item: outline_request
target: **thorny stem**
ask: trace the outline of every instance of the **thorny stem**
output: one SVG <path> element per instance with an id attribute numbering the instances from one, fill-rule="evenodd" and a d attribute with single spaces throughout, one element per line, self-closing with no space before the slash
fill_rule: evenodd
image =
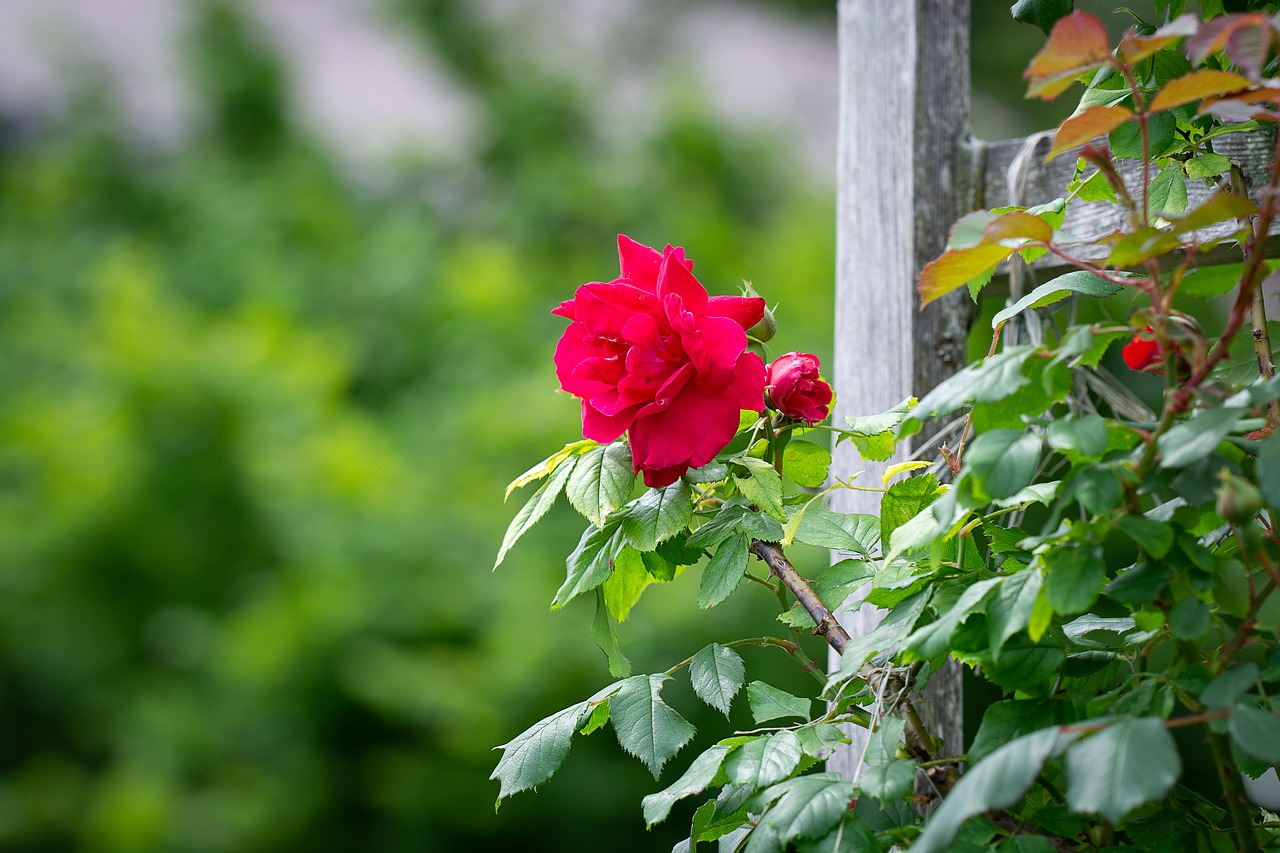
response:
<path id="1" fill-rule="evenodd" d="M 1260 283 L 1251 294 L 1250 316 L 1255 353 L 1260 377 L 1264 380 L 1269 380 L 1275 375 L 1274 354 L 1267 324 L 1265 301 L 1265 295 Z M 1233 166 L 1230 171 L 1229 189 L 1232 193 L 1247 198 L 1243 175 L 1237 167 Z M 1280 401 L 1274 400 L 1268 403 L 1268 423 L 1273 431 L 1280 427 Z M 1257 244 L 1258 234 L 1254 231 L 1250 230 L 1248 239 L 1242 249 L 1245 261 L 1261 250 Z"/>
<path id="2" fill-rule="evenodd" d="M 812 664 L 812 661 L 797 644 L 777 637 L 766 636 L 735 640 L 721 644 L 729 648 L 745 646 L 776 647 L 795 658 Z M 690 656 L 666 670 L 664 675 L 673 675 L 682 669 L 691 665 L 694 657 Z"/>
<path id="3" fill-rule="evenodd" d="M 1245 797 L 1241 775 L 1234 762 L 1225 736 L 1207 729 L 1207 737 L 1213 756 L 1216 769 L 1223 787 L 1236 838 L 1237 849 L 1243 853 L 1260 853 L 1260 848 Z"/>
<path id="4" fill-rule="evenodd" d="M 815 623 L 814 633 L 821 636 L 831 648 L 842 654 L 851 640 L 849 635 L 787 558 L 778 544 L 752 539 L 750 550 L 768 566 L 771 572 L 795 597 Z M 907 749 L 917 760 L 934 761 L 939 759 L 930 736 L 918 712 L 908 698 L 897 706 L 898 712 L 908 721 L 905 736 Z M 859 671 L 859 676 L 874 690 L 879 691 L 887 676 L 877 668 L 867 663 Z M 894 692 L 903 693 L 907 687 L 903 683 Z"/>
<path id="5" fill-rule="evenodd" d="M 1151 162 L 1148 117 L 1142 98 L 1141 90 L 1129 66 L 1121 61 L 1113 63 L 1123 75 L 1129 88 L 1133 102 L 1135 117 L 1139 125 L 1142 151 L 1141 200 L 1141 207 L 1138 213 L 1138 224 L 1145 226 L 1149 221 L 1149 187 L 1150 181 L 1149 172 Z"/>
<path id="6" fill-rule="evenodd" d="M 1250 237 L 1248 257 L 1241 278 L 1236 302 L 1232 307 L 1223 332 L 1205 360 L 1193 373 L 1166 408 L 1166 412 L 1179 413 L 1187 408 L 1196 389 L 1227 354 L 1231 340 L 1242 325 L 1254 302 L 1254 294 L 1259 288 L 1265 268 L 1264 261 L 1266 241 L 1271 227 L 1280 209 L 1280 137 L 1277 137 L 1276 149 L 1273 153 L 1270 183 L 1261 193 L 1262 204 L 1254 220 Z M 1162 419 L 1162 430 L 1165 425 Z"/>

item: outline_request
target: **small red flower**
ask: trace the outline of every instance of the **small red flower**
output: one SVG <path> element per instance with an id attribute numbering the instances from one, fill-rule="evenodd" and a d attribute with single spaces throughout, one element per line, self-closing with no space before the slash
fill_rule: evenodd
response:
<path id="1" fill-rule="evenodd" d="M 1149 325 L 1144 333 L 1136 334 L 1131 342 L 1122 348 L 1122 358 L 1131 370 L 1144 371 L 1163 362 L 1163 350 L 1159 343 L 1145 334 L 1155 331 Z"/>
<path id="2" fill-rule="evenodd" d="M 618 239 L 621 273 L 614 281 L 586 283 L 552 312 L 571 321 L 558 344 L 554 359 L 562 389 L 582 399 L 583 435 L 604 444 L 628 432 L 635 472 L 643 472 L 646 485 L 658 488 L 674 482 L 688 470 L 705 465 L 730 443 L 738 428 L 741 409 L 763 411 L 765 372 L 762 358 L 747 350 L 747 330 L 763 318 L 764 299 L 726 296 L 709 297 L 680 248 L 666 247 L 662 253 L 620 235 Z"/>
<path id="3" fill-rule="evenodd" d="M 819 360 L 815 355 L 804 353 L 788 353 L 780 357 L 767 367 L 766 388 L 770 406 L 786 416 L 812 424 L 826 419 L 833 396 L 831 386 L 819 376 Z"/>

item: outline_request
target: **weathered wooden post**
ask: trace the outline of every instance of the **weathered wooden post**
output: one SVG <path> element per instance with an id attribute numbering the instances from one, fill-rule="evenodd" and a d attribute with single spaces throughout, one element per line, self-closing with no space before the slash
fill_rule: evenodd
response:
<path id="1" fill-rule="evenodd" d="M 885 411 L 911 394 L 921 394 L 966 364 L 966 339 L 973 308 L 965 292 L 956 292 L 920 311 L 915 281 L 922 266 L 942 251 L 951 224 L 974 205 L 973 175 L 980 174 L 969 132 L 969 0 L 911 0 L 887 3 L 876 0 L 839 0 L 840 99 L 838 158 L 837 264 L 834 377 L 838 395 L 836 419 Z M 949 750 L 959 751 L 961 734 L 959 667 L 952 666 L 932 678 L 926 700 L 934 731 L 942 734 Z M 865 464 L 849 442 L 836 447 L 834 471 L 841 478 L 863 470 L 862 481 L 875 486 L 886 464 Z M 842 490 L 833 495 L 839 512 L 879 512 L 878 495 Z M 842 615 L 842 621 L 854 636 L 866 633 L 880 618 L 874 608 Z M 832 759 L 832 768 L 851 775 L 863 750 L 856 738 L 851 748 Z"/>
<path id="2" fill-rule="evenodd" d="M 972 138 L 969 129 L 969 0 L 838 0 L 840 97 L 838 157 L 837 268 L 834 377 L 838 398 L 835 420 L 885 411 L 912 394 L 920 396 L 964 366 L 973 306 L 963 288 L 921 310 L 915 284 L 920 269 L 942 251 L 951 225 L 967 211 L 1016 202 L 1031 207 L 1061 197 L 1077 160 L 1070 151 L 1049 163 L 1042 162 L 1050 140 L 1043 135 L 986 144 Z M 925 698 L 932 731 L 942 736 L 948 753 L 961 752 L 963 731 L 959 667 L 952 664 L 931 678 Z M 1274 141 L 1272 129 L 1227 135 L 1215 141 L 1215 149 L 1240 166 L 1250 191 L 1267 183 Z M 1120 206 L 1075 204 L 1067 209 L 1064 231 L 1077 234 L 1103 234 L 1125 226 Z M 882 471 L 905 454 L 883 463 L 865 463 L 850 443 L 835 448 L 833 474 L 844 479 L 861 470 L 864 484 L 877 486 Z M 844 490 L 833 493 L 833 507 L 841 512 L 879 512 L 878 494 Z M 855 637 L 867 633 L 881 619 L 874 607 L 839 613 L 842 624 Z M 855 776 L 866 734 L 857 729 L 852 746 L 832 757 L 831 768 Z M 1197 257 L 1199 267 L 1240 261 L 1239 246 L 1227 240 Z M 1060 259 L 1048 254 L 1030 266 L 1044 278 L 1066 271 Z M 1143 179 L 1140 162 L 1122 161 L 1119 172 L 1132 188 Z M 1194 207 L 1214 190 L 1200 182 L 1189 182 L 1189 206 Z M 1236 225 L 1225 221 L 1200 231 L 1203 240 L 1230 234 Z M 1268 255 L 1280 255 L 1280 220 L 1271 227 Z M 1016 193 L 1010 189 L 1010 171 L 1019 171 Z M 931 440 L 927 430 L 913 440 L 917 447 Z"/>

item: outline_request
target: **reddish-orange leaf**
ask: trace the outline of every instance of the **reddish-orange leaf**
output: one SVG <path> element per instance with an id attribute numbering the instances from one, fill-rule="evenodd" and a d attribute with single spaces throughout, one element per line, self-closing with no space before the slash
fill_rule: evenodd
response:
<path id="1" fill-rule="evenodd" d="M 1238 123 L 1250 120 L 1275 121 L 1280 118 L 1280 113 L 1259 104 L 1260 101 L 1269 101 L 1275 98 L 1275 90 L 1262 90 L 1258 92 L 1251 92 L 1239 97 L 1219 99 L 1207 99 L 1197 111 L 1201 114 L 1213 115 L 1229 123 Z M 1267 95 L 1266 99 L 1255 97 L 1264 91 Z"/>
<path id="2" fill-rule="evenodd" d="M 1193 66 L 1202 64 L 1208 56 L 1224 48 L 1233 34 L 1239 29 L 1249 27 L 1269 32 L 1271 23 L 1264 13 L 1246 13 L 1221 16 L 1204 23 L 1195 34 L 1187 38 L 1185 49 Z"/>
<path id="3" fill-rule="evenodd" d="M 1151 258 L 1170 252 L 1178 246 L 1178 237 L 1171 232 L 1163 231 L 1151 226 L 1144 226 L 1121 238 L 1113 247 L 1107 262 L 1108 266 L 1119 268 L 1133 266 Z"/>
<path id="4" fill-rule="evenodd" d="M 1111 60 L 1111 54 L 1108 34 L 1100 21 L 1088 13 L 1077 11 L 1057 21 L 1044 47 L 1032 60 L 1024 74 L 1029 83 L 1028 95 L 1051 99 L 1066 89 L 1076 77 Z"/>
<path id="5" fill-rule="evenodd" d="M 1149 36 L 1140 36 L 1131 29 L 1123 38 L 1119 47 L 1120 58 L 1130 66 L 1185 36 L 1193 35 L 1197 30 L 1197 20 L 1195 15 L 1184 14 L 1159 29 Z"/>
<path id="6" fill-rule="evenodd" d="M 1118 105 L 1090 107 L 1082 112 L 1065 120 L 1058 128 L 1052 148 L 1045 160 L 1051 160 L 1062 152 L 1102 135 L 1110 132 L 1133 117 L 1133 112 L 1126 107 Z"/>
<path id="7" fill-rule="evenodd" d="M 1224 48 L 1227 55 L 1234 64 L 1253 78 L 1259 77 L 1267 56 L 1274 35 L 1269 21 L 1265 24 L 1236 28 L 1228 37 Z"/>
<path id="8" fill-rule="evenodd" d="M 1053 231 L 1050 225 L 1038 216 L 1024 211 L 1017 210 L 1001 214 L 985 227 L 982 241 L 983 245 L 993 245 L 1005 240 L 1019 239 L 1043 242 L 1052 241 Z"/>
<path id="9" fill-rule="evenodd" d="M 1013 253 L 1016 249 L 995 245 L 982 245 L 974 247 L 948 251 L 925 266 L 920 275 L 919 288 L 922 299 L 922 307 L 964 285 L 974 278 L 990 269 Z"/>
<path id="10" fill-rule="evenodd" d="M 1240 220 L 1258 211 L 1256 205 L 1247 198 L 1240 195 L 1230 194 L 1219 190 L 1196 208 L 1175 221 L 1174 234 L 1180 234 L 1200 229 L 1210 225 L 1229 220 Z"/>
<path id="11" fill-rule="evenodd" d="M 1250 81 L 1242 76 L 1229 72 L 1214 70 L 1203 70 L 1190 73 L 1171 81 L 1154 97 L 1149 106 L 1150 111 L 1154 113 L 1213 96 L 1217 96 L 1246 89 L 1250 86 Z"/>

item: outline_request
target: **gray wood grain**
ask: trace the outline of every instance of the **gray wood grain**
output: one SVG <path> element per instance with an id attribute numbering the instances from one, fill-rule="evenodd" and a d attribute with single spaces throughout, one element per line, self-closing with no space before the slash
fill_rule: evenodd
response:
<path id="1" fill-rule="evenodd" d="M 1051 146 L 1051 135 L 1040 138 L 1037 152 L 1029 159 L 1023 191 L 1024 202 L 1028 207 L 1066 196 L 1066 188 L 1073 175 L 1079 149 L 1073 149 L 1045 164 L 1044 157 Z M 976 145 L 984 152 L 979 159 L 982 169 L 975 181 L 978 188 L 974 209 L 999 207 L 1010 203 L 1013 197 L 1008 182 L 1009 167 L 1025 142 L 1023 138 Z M 1214 149 L 1242 167 L 1247 185 L 1251 190 L 1265 186 L 1269 179 L 1268 169 L 1274 147 L 1271 129 L 1229 135 L 1214 140 Z M 1084 203 L 1076 201 L 1069 206 L 1062 231 L 1086 239 L 1102 236 L 1125 226 L 1122 208 L 1112 203 Z M 1200 266 L 1241 261 L 1240 249 L 1233 244 L 1223 244 L 1201 254 L 1196 261 Z M 1031 265 L 1042 280 L 1071 268 L 1056 256 L 1046 255 Z M 1120 171 L 1128 188 L 1137 197 L 1141 169 L 1138 161 L 1120 161 Z M 1201 181 L 1188 182 L 1188 207 L 1192 209 L 1215 190 Z M 1198 232 L 1201 240 L 1229 235 L 1236 229 L 1232 223 L 1224 223 Z M 1280 222 L 1273 226 L 1270 255 L 1280 244 Z M 1100 250 L 1079 252 L 1078 257 L 1095 259 L 1104 253 Z"/>
<path id="2" fill-rule="evenodd" d="M 839 4 L 840 91 L 834 382 L 839 396 L 835 418 L 882 412 L 912 394 L 921 394 L 963 365 L 972 304 L 959 292 L 919 312 L 915 284 L 919 270 L 942 250 L 951 224 L 976 204 L 979 148 L 969 136 L 969 0 L 918 0 L 890 3 L 842 0 Z M 931 684 L 937 697 L 946 696 L 945 706 L 930 704 L 929 714 L 939 723 L 949 749 L 960 750 L 959 680 L 957 671 L 937 673 Z M 876 486 L 887 463 L 864 463 L 849 442 L 836 447 L 833 470 L 842 478 L 861 471 L 861 482 Z M 833 494 L 833 507 L 843 512 L 879 512 L 877 494 L 843 490 Z M 863 606 L 840 614 L 851 635 L 864 634 L 878 622 L 879 613 Z M 853 746 L 832 757 L 829 767 L 854 777 L 865 740 L 855 736 Z"/>

